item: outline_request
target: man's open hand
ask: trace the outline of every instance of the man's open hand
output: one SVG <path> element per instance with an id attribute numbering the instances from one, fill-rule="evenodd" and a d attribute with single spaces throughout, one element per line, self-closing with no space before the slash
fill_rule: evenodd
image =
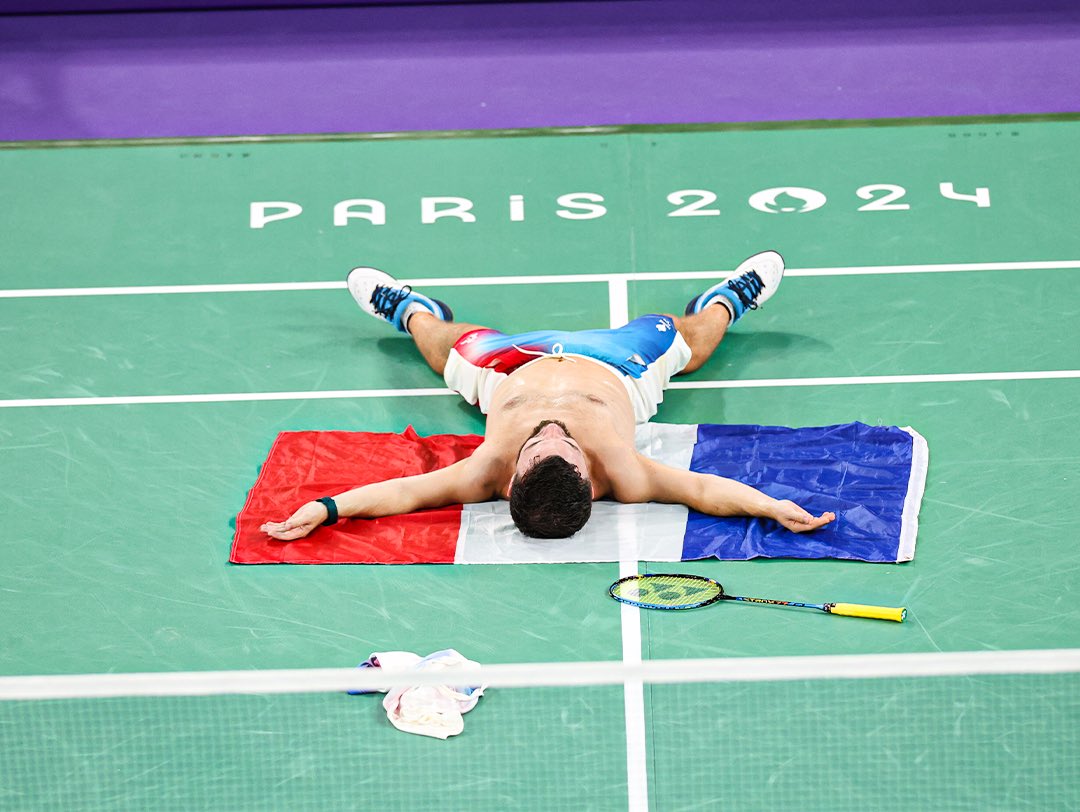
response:
<path id="1" fill-rule="evenodd" d="M 266 533 L 273 538 L 280 541 L 291 541 L 305 537 L 328 518 L 328 510 L 321 502 L 309 502 L 300 507 L 291 517 L 284 522 L 268 522 L 259 527 L 261 531 Z"/>
<path id="2" fill-rule="evenodd" d="M 830 511 L 817 518 L 790 500 L 780 500 L 774 506 L 774 511 L 772 517 L 787 529 L 797 533 L 815 530 L 835 520 L 836 516 Z"/>

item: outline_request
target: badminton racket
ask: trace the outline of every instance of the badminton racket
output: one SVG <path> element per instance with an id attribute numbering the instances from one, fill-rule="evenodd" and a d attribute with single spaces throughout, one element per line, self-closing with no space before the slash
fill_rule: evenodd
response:
<path id="1" fill-rule="evenodd" d="M 609 593 L 614 599 L 623 603 L 647 609 L 676 610 L 691 609 L 709 605 L 721 600 L 728 600 L 816 609 L 831 614 L 902 622 L 906 616 L 906 609 L 846 603 L 830 603 L 816 604 L 730 595 L 726 594 L 722 585 L 713 579 L 689 574 L 657 574 L 629 575 L 610 585 Z"/>

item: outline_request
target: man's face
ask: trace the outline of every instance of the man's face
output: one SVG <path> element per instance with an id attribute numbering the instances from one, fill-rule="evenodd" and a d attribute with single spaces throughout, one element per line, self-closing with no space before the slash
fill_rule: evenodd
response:
<path id="1" fill-rule="evenodd" d="M 522 446 L 518 456 L 515 471 L 516 476 L 522 475 L 543 458 L 554 456 L 561 457 L 577 468 L 582 477 L 588 478 L 587 458 L 578 443 L 574 440 L 561 422 L 552 420 L 541 422 Z"/>

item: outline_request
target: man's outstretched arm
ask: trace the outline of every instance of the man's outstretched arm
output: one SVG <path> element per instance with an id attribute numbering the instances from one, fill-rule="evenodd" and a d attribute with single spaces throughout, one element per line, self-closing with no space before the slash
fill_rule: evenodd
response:
<path id="1" fill-rule="evenodd" d="M 342 518 L 375 518 L 412 512 L 418 510 L 456 504 L 485 501 L 495 496 L 493 486 L 477 480 L 470 470 L 469 459 L 465 459 L 444 468 L 428 473 L 369 484 L 332 496 Z M 264 523 L 260 529 L 273 538 L 282 541 L 290 541 L 305 537 L 326 520 L 328 515 L 327 507 L 319 502 L 308 502 L 302 506 L 285 521 Z"/>
<path id="2" fill-rule="evenodd" d="M 836 515 L 828 511 L 817 518 L 790 500 L 777 500 L 748 485 L 723 477 L 677 469 L 643 458 L 643 475 L 638 484 L 641 492 L 626 495 L 636 497 L 625 501 L 652 501 L 685 505 L 704 514 L 719 516 L 754 516 L 774 519 L 787 529 L 796 532 L 804 532 L 817 529 L 834 520 Z"/>

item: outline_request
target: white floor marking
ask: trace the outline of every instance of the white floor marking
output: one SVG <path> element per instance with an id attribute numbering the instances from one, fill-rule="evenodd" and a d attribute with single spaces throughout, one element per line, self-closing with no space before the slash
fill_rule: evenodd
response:
<path id="1" fill-rule="evenodd" d="M 294 392 L 189 394 L 182 395 L 90 397 L 71 397 L 0 400 L 0 408 L 39 407 L 59 406 L 144 405 L 187 403 L 213 403 L 321 399 L 338 399 L 431 396 L 448 396 L 457 394 L 448 389 L 418 389 L 403 390 L 385 389 L 361 390 L 338 390 Z"/>
<path id="2" fill-rule="evenodd" d="M 648 812 L 648 786 L 644 692 L 643 682 L 639 680 L 629 680 L 624 683 L 624 712 L 626 736 L 626 759 L 629 812 Z M 640 666 L 642 659 L 642 642 L 640 609 L 622 603 L 620 609 L 623 664 L 629 666 Z M 609 326 L 613 328 L 622 326 L 629 322 L 627 279 L 616 278 L 608 280 L 609 306 Z M 635 533 L 621 528 L 618 534 L 621 544 L 619 567 L 619 577 L 636 574 L 638 570 L 637 550 L 634 542 Z"/>
<path id="3" fill-rule="evenodd" d="M 0 290 L 0 298 L 42 298 L 119 295 L 205 294 L 210 293 L 290 292 L 297 291 L 346 289 L 345 281 L 337 282 L 244 283 L 189 285 L 139 286 L 30 289 Z"/>
<path id="4" fill-rule="evenodd" d="M 696 381 L 676 381 L 669 384 L 669 389 L 718 389 L 825 386 L 939 383 L 991 381 L 1067 379 L 1080 378 L 1080 370 L 1049 370 L 1036 371 L 921 374 L 841 377 L 796 378 Z"/>
<path id="5" fill-rule="evenodd" d="M 0 408 L 138 405 L 332 399 L 447 396 L 456 395 L 451 390 L 439 388 L 417 388 L 411 389 L 332 390 L 318 391 L 189 394 L 169 395 L 35 398 L 0 400 Z M 668 389 L 724 389 L 784 387 L 939 383 L 1024 380 L 1080 379 L 1080 370 L 1034 371 L 875 376 L 697 381 L 674 381 Z"/>
<path id="6" fill-rule="evenodd" d="M 0 298 L 34 298 L 121 295 L 240 293 L 247 292 L 279 292 L 345 289 L 345 281 L 313 281 L 303 282 L 139 286 L 47 288 L 0 290 Z M 647 272 L 616 274 L 574 274 L 461 278 L 457 277 L 404 279 L 400 280 L 416 287 L 446 287 L 490 285 L 600 283 L 639 281 L 713 279 L 728 271 L 719 269 L 698 271 Z M 1080 260 L 933 264 L 917 265 L 832 267 L 799 269 L 790 267 L 784 274 L 789 277 L 845 276 L 960 272 L 1074 270 L 1080 269 Z"/>

